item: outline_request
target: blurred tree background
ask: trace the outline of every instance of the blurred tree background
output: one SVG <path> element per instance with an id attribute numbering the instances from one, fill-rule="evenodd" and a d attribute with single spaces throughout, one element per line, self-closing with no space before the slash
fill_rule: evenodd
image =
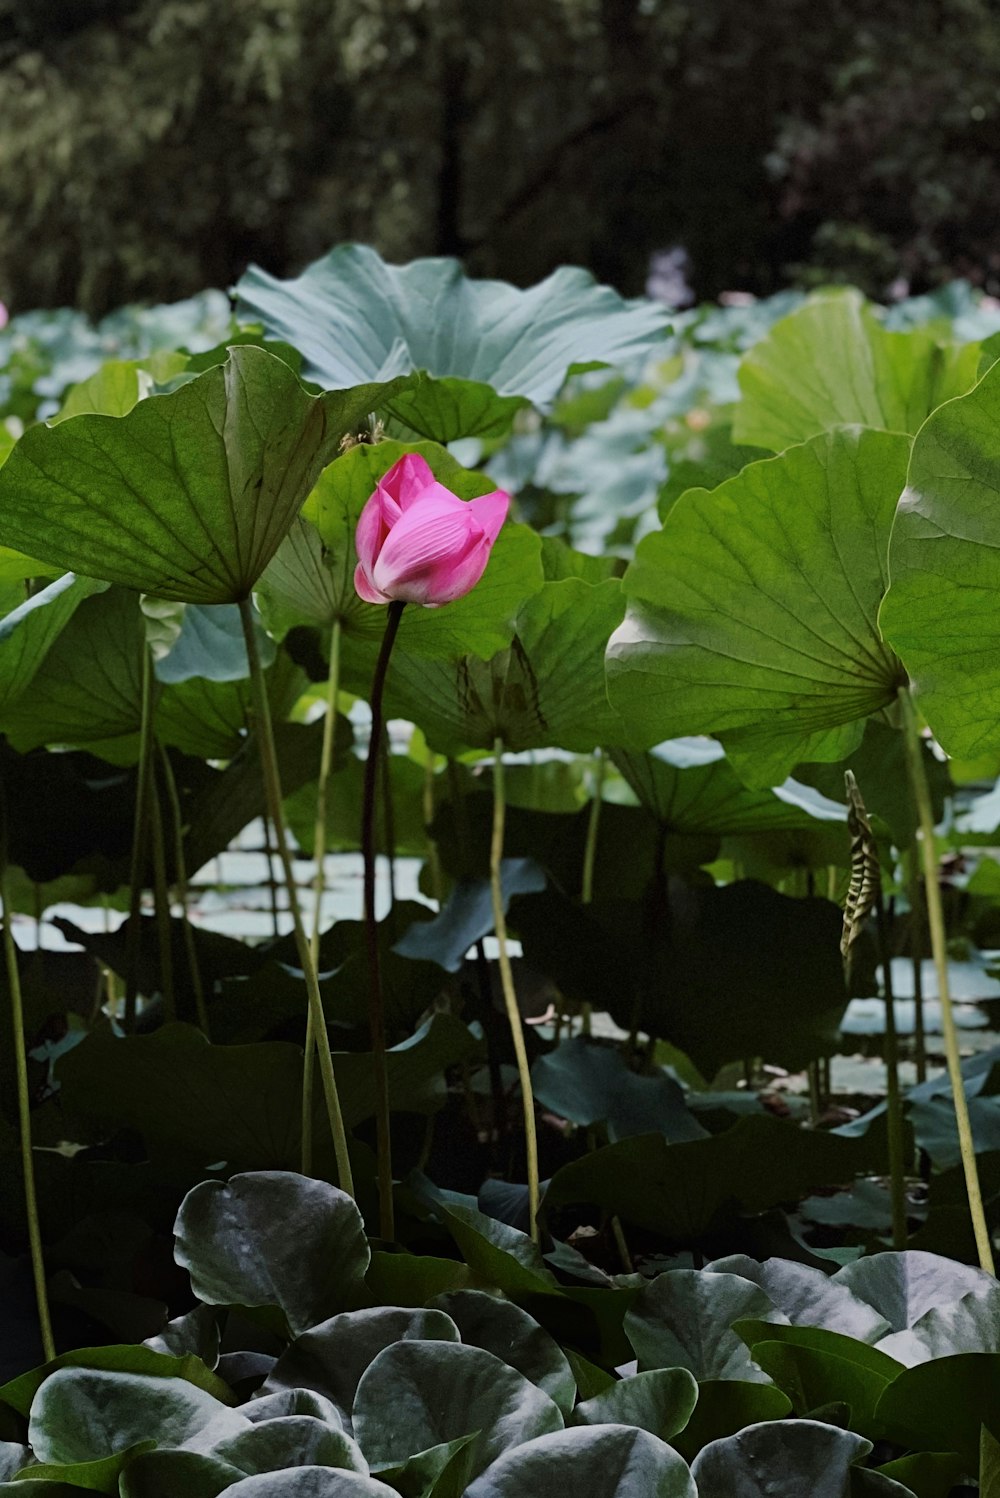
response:
<path id="1" fill-rule="evenodd" d="M 763 0 L 486 0 L 30 0 L 0 0 L 0 296 L 15 309 L 72 303 L 96 314 L 131 299 L 169 300 L 233 280 L 251 259 L 289 274 L 342 239 L 368 240 L 390 259 L 432 253 L 459 254 L 473 272 L 529 284 L 563 260 L 582 263 L 627 292 L 642 290 L 651 251 L 682 244 L 700 297 L 738 286 L 766 294 L 789 281 L 853 280 L 877 296 L 898 276 L 920 289 L 961 273 L 994 291 L 1000 287 L 1000 10 L 994 0 Z"/>

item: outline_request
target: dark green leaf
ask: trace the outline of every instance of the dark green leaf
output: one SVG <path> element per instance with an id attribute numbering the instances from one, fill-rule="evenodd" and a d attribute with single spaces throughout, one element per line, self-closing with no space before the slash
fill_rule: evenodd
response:
<path id="1" fill-rule="evenodd" d="M 190 1271 L 194 1293 L 208 1305 L 279 1306 L 295 1336 L 359 1299 L 370 1256 L 361 1216 L 352 1197 L 325 1182 L 279 1170 L 234 1175 L 228 1182 L 206 1181 L 188 1194 L 179 1211 L 175 1228 L 177 1262 Z"/>
<path id="2" fill-rule="evenodd" d="M 350 1417 L 359 1381 L 368 1367 L 385 1348 L 407 1339 L 460 1341 L 460 1334 L 452 1319 L 441 1310 L 410 1309 L 392 1306 L 380 1306 L 342 1313 L 303 1333 L 282 1353 L 263 1386 L 264 1394 L 291 1388 L 314 1390 L 327 1398 L 346 1416 Z"/>
<path id="3" fill-rule="evenodd" d="M 573 1424 L 619 1424 L 642 1429 L 668 1442 L 686 1427 L 698 1400 L 698 1383 L 685 1367 L 654 1369 L 621 1379 L 605 1392 L 580 1403 L 573 1414 Z"/>
<path id="4" fill-rule="evenodd" d="M 684 1367 L 698 1379 L 728 1379 L 765 1382 L 766 1378 L 754 1366 L 744 1341 L 732 1329 L 734 1322 L 747 1317 L 783 1319 L 763 1290 L 738 1276 L 721 1273 L 708 1275 L 696 1270 L 677 1269 L 657 1276 L 644 1288 L 624 1318 L 625 1331 L 637 1355 L 640 1370 Z"/>
<path id="5" fill-rule="evenodd" d="M 480 1348 L 449 1342 L 403 1341 L 382 1351 L 361 1378 L 354 1403 L 353 1422 L 356 1436 L 370 1464 L 376 1468 L 399 1464 L 413 1454 L 479 1431 L 473 1470 L 481 1471 L 508 1448 L 563 1427 L 559 1409 L 549 1397 L 504 1362 Z"/>
<path id="6" fill-rule="evenodd" d="M 814 1421 L 792 1420 L 755 1425 L 704 1448 L 691 1467 L 700 1494 L 725 1494 L 727 1498 L 804 1498 L 848 1498 L 852 1467 L 869 1453 L 872 1443 L 853 1434 Z"/>
<path id="7" fill-rule="evenodd" d="M 669 1447 L 648 1432 L 613 1423 L 573 1429 L 545 1436 L 509 1451 L 477 1479 L 468 1490 L 467 1498 L 563 1498 L 566 1493 L 586 1493 L 587 1498 L 668 1498 L 698 1498 L 687 1464 Z"/>

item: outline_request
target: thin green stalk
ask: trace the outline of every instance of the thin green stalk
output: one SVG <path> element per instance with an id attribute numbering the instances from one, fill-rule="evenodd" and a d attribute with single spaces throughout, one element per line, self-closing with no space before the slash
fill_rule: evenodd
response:
<path id="1" fill-rule="evenodd" d="M 175 883 L 181 910 L 182 930 L 198 1023 L 206 1037 L 210 1039 L 209 1018 L 193 929 L 188 908 L 189 895 L 184 848 L 184 830 L 180 799 L 169 755 L 165 747 L 160 744 L 160 756 L 164 783 L 170 808 L 173 839 Z"/>
<path id="2" fill-rule="evenodd" d="M 915 837 L 913 843 L 903 856 L 904 867 L 910 910 L 910 941 L 913 972 L 915 1015 L 914 1026 L 914 1039 L 916 1074 L 918 1084 L 927 1080 L 927 1057 L 925 1023 L 923 999 L 923 942 L 925 901 L 921 886 L 918 851 Z"/>
<path id="3" fill-rule="evenodd" d="M 936 969 L 948 1072 L 952 1088 L 959 1143 L 971 1218 L 981 1267 L 991 1274 L 995 1273 L 991 1239 L 984 1209 L 963 1075 L 957 1031 L 950 997 L 945 925 L 936 864 L 932 803 L 922 755 L 916 710 L 908 689 L 904 686 L 899 691 L 908 768 L 920 825 L 924 881 L 931 945 Z"/>
<path id="4" fill-rule="evenodd" d="M 173 958 L 171 940 L 171 915 L 169 891 L 167 882 L 162 811 L 154 780 L 152 787 L 150 818 L 154 888 L 154 907 L 160 963 L 160 990 L 163 1002 L 164 1015 L 167 1022 L 176 1020 L 176 1000 L 173 977 Z"/>
<path id="5" fill-rule="evenodd" d="M 301 914 L 284 823 L 283 797 L 265 682 L 257 646 L 251 605 L 248 599 L 242 599 L 239 606 L 249 665 L 267 803 L 288 895 L 298 959 L 304 975 L 310 1012 L 313 1019 L 321 1077 L 341 1189 L 353 1196 L 354 1188 L 347 1136 L 339 1098 L 317 974 Z"/>
<path id="6" fill-rule="evenodd" d="M 526 1142 L 530 1229 L 532 1240 L 539 1241 L 538 1213 L 540 1201 L 538 1153 L 534 1100 L 523 1028 L 507 945 L 507 934 L 502 889 L 502 864 L 505 824 L 505 791 L 503 767 L 503 740 L 499 737 L 495 740 L 493 778 L 494 804 L 490 859 L 490 880 L 494 928 L 499 950 L 499 965 L 502 989 L 513 1041 L 521 1089 Z"/>
<path id="7" fill-rule="evenodd" d="M 887 1079 L 888 1142 L 893 1249 L 905 1249 L 907 1237 L 907 1222 L 905 1172 L 905 1134 L 898 1065 L 898 1040 L 895 1019 L 890 947 L 884 903 L 880 892 L 875 907 L 879 952 L 883 976 L 883 990 L 885 1006 L 885 1030 L 884 1051 Z"/>
<path id="8" fill-rule="evenodd" d="M 152 653 L 144 643 L 141 670 L 141 710 L 139 756 L 137 775 L 135 811 L 130 866 L 130 902 L 125 955 L 125 1001 L 124 1028 L 130 1034 L 135 1027 L 141 944 L 141 905 L 146 858 L 148 821 L 151 793 L 153 755 L 154 693 Z"/>
<path id="9" fill-rule="evenodd" d="M 313 853 L 315 865 L 313 921 L 310 936 L 310 951 L 314 965 L 318 968 L 322 905 L 325 892 L 325 868 L 328 795 L 335 741 L 336 707 L 339 690 L 340 665 L 341 623 L 338 617 L 332 625 L 326 704 L 317 797 Z M 308 1011 L 305 1040 L 302 1097 L 302 1174 L 312 1174 L 313 1138 L 313 1110 L 315 1063 L 315 1035 L 311 1005 Z"/>
<path id="10" fill-rule="evenodd" d="M 267 877 L 266 882 L 270 900 L 273 937 L 277 941 L 281 935 L 280 915 L 278 899 L 278 884 L 274 876 L 273 861 L 275 850 L 275 841 L 271 815 L 266 810 L 263 818 L 264 848 L 267 865 Z"/>
<path id="11" fill-rule="evenodd" d="M 595 777 L 584 851 L 581 886 L 581 903 L 589 906 L 593 897 L 593 884 L 602 802 L 602 795 L 605 772 L 605 758 L 598 748 L 595 752 Z M 592 1030 L 592 1006 L 589 1001 L 584 1001 L 581 1010 L 581 1029 L 583 1034 L 589 1036 Z"/>
<path id="12" fill-rule="evenodd" d="M 385 631 L 373 678 L 371 697 L 372 722 L 364 779 L 361 838 L 364 867 L 364 908 L 370 987 L 370 1005 L 369 1014 L 376 1102 L 377 1163 L 381 1237 L 390 1242 L 394 1237 L 394 1216 L 390 1106 L 386 1052 L 387 1046 L 375 903 L 376 852 L 375 847 L 375 818 L 377 781 L 383 729 L 383 692 L 389 660 L 405 604 L 395 600 L 388 605 Z"/>
<path id="13" fill-rule="evenodd" d="M 24 1016 L 17 951 L 11 928 L 6 873 L 6 847 L 0 849 L 0 903 L 2 907 L 4 952 L 11 1008 L 24 1197 L 31 1259 L 44 1361 L 49 1363 L 56 1355 L 48 1300 L 46 1277 L 37 1202 L 31 1132 L 29 1081 L 24 1029 Z"/>

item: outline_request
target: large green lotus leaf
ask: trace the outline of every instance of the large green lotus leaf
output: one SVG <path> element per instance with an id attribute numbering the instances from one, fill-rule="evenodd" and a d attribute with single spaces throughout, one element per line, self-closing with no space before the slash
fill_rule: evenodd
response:
<path id="1" fill-rule="evenodd" d="M 900 1332 L 913 1327 L 929 1311 L 939 1307 L 952 1306 L 967 1294 L 983 1294 L 996 1288 L 994 1277 L 977 1268 L 925 1251 L 880 1251 L 837 1270 L 832 1283 L 848 1288 L 856 1297 L 870 1305 L 884 1318 L 892 1332 Z"/>
<path id="2" fill-rule="evenodd" d="M 194 1294 L 207 1305 L 279 1306 L 294 1336 L 363 1298 L 363 1283 L 370 1255 L 361 1215 L 352 1197 L 325 1182 L 284 1171 L 261 1171 L 234 1175 L 227 1181 L 206 1181 L 187 1194 L 175 1223 L 175 1259 L 190 1272 Z"/>
<path id="3" fill-rule="evenodd" d="M 107 1031 L 96 1031 L 59 1059 L 57 1072 L 66 1109 L 78 1117 L 95 1118 L 140 1131 L 148 1142 L 182 1150 L 206 1165 L 223 1158 L 230 1170 L 288 1169 L 297 1166 L 301 1147 L 301 1047 L 280 1041 L 238 1046 L 210 1045 L 199 1029 L 187 1024 L 169 1024 L 147 1036 L 117 1038 Z M 468 1056 L 476 1046 L 465 1026 L 452 1016 L 437 1014 L 405 1045 L 391 1049 L 387 1057 L 392 1105 L 400 1111 L 433 1112 L 441 1106 L 445 1093 L 444 1070 Z M 374 1113 L 376 1095 L 370 1053 L 336 1053 L 334 1063 L 344 1117 L 349 1129 Z M 318 1097 L 314 1125 L 319 1145 L 330 1150 L 324 1102 Z"/>
<path id="4" fill-rule="evenodd" d="M 469 1487 L 465 1498 L 565 1498 L 566 1493 L 585 1493 L 588 1498 L 672 1498 L 697 1498 L 697 1491 L 686 1463 L 675 1451 L 649 1432 L 622 1424 L 602 1424 L 566 1430 L 541 1437 L 504 1454 Z"/>
<path id="5" fill-rule="evenodd" d="M 798 761 L 842 759 L 861 740 L 862 719 L 891 705 L 906 674 L 880 636 L 875 616 L 887 584 L 887 546 L 895 505 L 904 480 L 909 441 L 899 435 L 854 428 L 832 432 L 749 467 L 714 491 L 691 491 L 674 505 L 662 529 L 642 540 L 624 580 L 629 612 L 608 646 L 609 695 L 636 738 L 648 746 L 671 736 L 712 732 L 721 736 L 739 773 L 755 784 L 779 784 Z"/>
<path id="6" fill-rule="evenodd" d="M 851 1468 L 871 1451 L 871 1442 L 854 1434 L 812 1420 L 786 1420 L 749 1426 L 737 1434 L 709 1444 L 692 1463 L 692 1473 L 702 1495 L 726 1494 L 726 1498 L 815 1498 L 850 1498 Z"/>
<path id="7" fill-rule="evenodd" d="M 903 333 L 886 331 L 857 291 L 818 294 L 774 325 L 743 357 L 738 376 L 743 398 L 735 410 L 733 441 L 779 451 L 836 426 L 853 424 L 913 434 L 928 413 L 943 402 L 967 391 L 977 378 L 979 345 L 940 344 L 930 328 Z"/>
<path id="8" fill-rule="evenodd" d="M 184 1380 L 83 1368 L 62 1367 L 45 1379 L 32 1403 L 28 1438 L 38 1460 L 49 1463 L 81 1463 L 102 1459 L 151 1439 L 163 1447 L 182 1446 L 207 1453 L 218 1440 L 250 1428 L 244 1416 Z"/>
<path id="9" fill-rule="evenodd" d="M 0 1406 L 8 1406 L 23 1416 L 27 1416 L 35 1396 L 45 1381 L 56 1371 L 69 1368 L 77 1368 L 113 1374 L 155 1376 L 173 1381 L 184 1379 L 222 1403 L 232 1399 L 230 1390 L 200 1359 L 192 1355 L 176 1357 L 142 1346 L 124 1344 L 72 1350 L 0 1386 Z"/>
<path id="10" fill-rule="evenodd" d="M 896 1332 L 886 1337 L 878 1344 L 882 1350 L 907 1366 L 962 1352 L 1000 1352 L 1000 1288 L 995 1284 L 975 1293 L 968 1293 L 953 1303 L 932 1307 L 910 1329 Z"/>
<path id="11" fill-rule="evenodd" d="M 545 1205 L 549 1211 L 566 1204 L 591 1203 L 672 1240 L 686 1243 L 703 1238 L 734 1204 L 753 1214 L 780 1203 L 796 1200 L 823 1184 L 839 1184 L 865 1168 L 876 1153 L 870 1141 L 801 1130 L 796 1124 L 761 1114 L 745 1117 L 722 1134 L 684 1144 L 668 1145 L 661 1135 L 644 1135 L 610 1145 L 557 1170 L 547 1189 Z"/>
<path id="12" fill-rule="evenodd" d="M 773 1420 L 782 1420 L 791 1413 L 791 1402 L 783 1392 L 770 1384 L 732 1380 L 705 1380 L 699 1384 L 697 1405 L 687 1424 L 670 1443 L 690 1462 L 709 1443 L 735 1434 L 747 1426 Z"/>
<path id="13" fill-rule="evenodd" d="M 296 1466 L 321 1466 L 355 1471 L 367 1475 L 368 1467 L 357 1444 L 343 1430 L 332 1428 L 322 1420 L 307 1414 L 271 1418 L 254 1424 L 247 1429 L 216 1443 L 212 1449 L 215 1455 L 248 1475 L 267 1472 L 271 1473 Z"/>
<path id="14" fill-rule="evenodd" d="M 485 880 L 455 880 L 448 898 L 437 916 L 430 920 L 416 919 L 393 946 L 393 954 L 411 959 L 423 959 L 448 972 L 458 973 L 463 966 L 470 948 L 494 930 L 491 888 Z M 546 887 L 545 871 L 529 859 L 504 858 L 501 862 L 501 894 L 505 912 L 513 895 L 542 890 Z M 340 930 L 345 923 L 339 922 L 335 930 Z"/>
<path id="15" fill-rule="evenodd" d="M 22 694 L 5 715 L 4 724 L 11 743 L 22 751 L 48 744 L 84 745 L 115 763 L 133 763 L 138 755 L 138 736 L 141 723 L 141 662 L 146 643 L 144 619 L 136 592 L 111 587 L 81 602 L 33 675 L 31 694 Z M 190 678 L 165 687 L 157 694 L 157 732 L 162 741 L 186 753 L 213 758 L 232 758 L 243 741 L 250 704 L 249 681 Z M 275 717 L 284 718 L 305 684 L 304 674 L 282 653 L 268 671 L 269 698 Z"/>
<path id="16" fill-rule="evenodd" d="M 724 835 L 731 836 L 783 829 L 815 829 L 820 819 L 802 798 L 784 799 L 769 789 L 751 790 L 739 779 L 720 747 L 710 744 L 693 746 L 682 740 L 662 743 L 647 754 L 616 748 L 609 755 L 645 808 L 674 836 Z M 836 799 L 842 799 L 843 778 Z"/>
<path id="17" fill-rule="evenodd" d="M 1000 1491 L 1000 1442 L 984 1424 L 981 1437 L 980 1468 L 980 1491 L 984 1498 L 996 1498 Z"/>
<path id="18" fill-rule="evenodd" d="M 260 320 L 267 331 L 286 340 L 303 353 L 305 375 L 328 388 L 340 388 L 410 370 L 425 370 L 436 380 L 387 408 L 409 425 L 443 441 L 507 426 L 522 399 L 545 404 L 555 396 L 572 366 L 583 363 L 615 363 L 642 355 L 664 336 L 669 323 L 665 309 L 647 301 L 627 302 L 579 268 L 561 267 L 536 286 L 523 291 L 503 282 L 469 280 L 456 259 L 420 259 L 402 267 L 387 265 L 371 247 L 349 244 L 336 248 L 293 280 L 281 281 L 253 265 L 236 286 L 238 316 Z"/>
<path id="19" fill-rule="evenodd" d="M 755 1367 L 745 1344 L 732 1328 L 734 1322 L 747 1317 L 780 1321 L 785 1319 L 762 1289 L 737 1275 L 721 1273 L 707 1276 L 696 1270 L 679 1269 L 659 1275 L 646 1286 L 625 1316 L 624 1328 L 637 1356 L 640 1370 L 685 1367 L 698 1379 L 731 1379 L 753 1382 L 767 1382 L 766 1376 Z"/>
<path id="20" fill-rule="evenodd" d="M 300 1334 L 278 1359 L 260 1391 L 265 1395 L 284 1389 L 310 1389 L 328 1398 L 349 1419 L 359 1382 L 367 1368 L 386 1347 L 407 1340 L 459 1342 L 460 1332 L 451 1317 L 441 1310 L 395 1306 L 378 1306 L 343 1312 Z"/>
<path id="21" fill-rule="evenodd" d="M 30 427 L 0 471 L 0 543 L 84 573 L 165 598 L 198 603 L 237 602 L 248 596 L 322 470 L 336 455 L 340 439 L 400 386 L 370 385 L 311 398 L 282 360 L 251 346 L 233 347 L 227 361 L 170 394 L 143 400 L 124 416 L 84 415 L 51 427 Z"/>
<path id="22" fill-rule="evenodd" d="M 639 900 L 605 899 L 583 908 L 554 889 L 513 900 L 510 920 L 529 962 L 552 979 L 567 997 L 610 1012 L 617 1023 L 628 1029 L 639 1002 L 641 1026 L 684 1051 L 704 1075 L 711 1076 L 725 1063 L 759 1053 L 794 1069 L 819 1055 L 835 1052 L 847 997 L 838 945 L 842 919 L 836 905 L 822 899 L 794 899 L 754 880 L 741 880 L 727 886 L 671 881 L 667 898 L 660 901 L 655 929 Z M 806 990 L 801 981 L 805 970 L 811 975 Z"/>
<path id="23" fill-rule="evenodd" d="M 886 1388 L 879 1401 L 877 1414 L 887 1438 L 915 1451 L 954 1451 L 964 1458 L 970 1471 L 975 1471 L 979 1456 L 981 1426 L 996 1424 L 996 1412 L 1000 1404 L 1000 1353 L 965 1353 L 936 1359 L 905 1370 Z"/>
<path id="24" fill-rule="evenodd" d="M 743 1254 L 733 1254 L 706 1265 L 706 1271 L 740 1275 L 758 1285 L 794 1325 L 826 1328 L 873 1345 L 891 1330 L 888 1321 L 859 1295 L 835 1278 L 808 1264 L 773 1256 L 762 1263 Z"/>
<path id="25" fill-rule="evenodd" d="M 277 558 L 278 569 L 264 581 L 265 609 L 270 611 L 279 634 L 300 609 L 302 623 L 323 623 L 317 616 L 324 608 L 326 623 L 338 616 L 349 639 L 369 649 L 361 652 L 366 689 L 385 626 L 386 608 L 363 603 L 352 585 L 357 561 L 354 540 L 357 522 L 379 479 L 408 451 L 423 456 L 438 480 L 465 501 L 497 489 L 487 476 L 464 469 L 442 448 L 432 443 L 403 444 L 387 441 L 374 444 L 361 444 L 345 453 L 323 473 L 305 505 L 304 516 L 316 526 L 325 551 L 326 582 L 316 574 L 315 542 L 298 532 Z M 439 608 L 408 607 L 403 613 L 396 651 L 427 657 L 455 658 L 470 653 L 486 660 L 509 644 L 519 607 L 542 586 L 541 541 L 535 531 L 507 520 L 494 546 L 482 578 L 467 596 Z"/>
<path id="26" fill-rule="evenodd" d="M 658 1130 L 673 1143 L 705 1137 L 707 1133 L 687 1107 L 682 1087 L 661 1068 L 646 1076 L 631 1070 L 619 1048 L 597 1044 L 581 1034 L 565 1041 L 533 1062 L 532 1082 L 536 1100 L 553 1113 L 584 1128 L 605 1123 L 611 1141 Z"/>
<path id="27" fill-rule="evenodd" d="M 789 1396 L 795 1413 L 802 1416 L 831 1404 L 842 1403 L 848 1405 L 850 1429 L 875 1441 L 882 1433 L 876 1413 L 877 1404 L 886 1387 L 901 1373 L 903 1365 L 878 1349 L 837 1332 L 817 1327 L 771 1326 L 759 1321 L 738 1322 L 735 1329 L 748 1345 L 754 1361 Z"/>
<path id="28" fill-rule="evenodd" d="M 458 1328 L 464 1344 L 480 1347 L 500 1358 L 549 1395 L 567 1419 L 572 1410 L 576 1396 L 576 1382 L 565 1354 L 553 1337 L 526 1312 L 511 1302 L 481 1291 L 463 1290 L 437 1296 L 434 1306 L 448 1315 Z"/>
<path id="29" fill-rule="evenodd" d="M 186 353 L 162 350 L 148 355 L 142 359 L 105 361 L 92 375 L 70 387 L 52 424 L 80 415 L 97 413 L 117 417 L 124 416 L 141 400 L 152 392 L 154 383 L 165 384 L 187 368 L 190 358 Z"/>
<path id="30" fill-rule="evenodd" d="M 0 709 L 5 715 L 37 674 L 47 655 L 82 603 L 105 588 L 105 584 L 68 573 L 31 597 L 0 621 Z"/>
<path id="31" fill-rule="evenodd" d="M 298 1467 L 275 1473 L 259 1474 L 246 1478 L 223 1490 L 218 1498 L 398 1498 L 396 1490 L 381 1482 L 361 1474 L 322 1467 Z"/>
<path id="32" fill-rule="evenodd" d="M 498 736 L 512 752 L 552 746 L 586 753 L 598 746 L 627 741 L 623 726 L 607 700 L 603 658 L 608 639 L 622 620 L 625 606 L 620 584 L 615 578 L 593 586 L 577 578 L 548 583 L 526 600 L 517 615 L 516 632 L 510 646 L 485 662 L 466 652 L 457 659 L 429 661 L 401 650 L 392 659 L 385 692 L 392 712 L 419 724 L 432 748 L 455 757 L 468 748 L 491 748 Z"/>
<path id="33" fill-rule="evenodd" d="M 450 1341 L 403 1341 L 382 1351 L 361 1378 L 356 1394 L 353 1413 L 354 1433 L 370 1465 L 376 1470 L 403 1462 L 410 1456 L 478 1431 L 473 1470 L 480 1472 L 508 1448 L 563 1427 L 562 1415 L 553 1400 L 509 1365 L 481 1348 Z"/>
<path id="34" fill-rule="evenodd" d="M 919 696 L 921 708 L 939 741 L 951 753 L 967 759 L 996 748 L 1000 740 L 1000 697 L 996 667 L 998 636 L 996 601 L 1000 578 L 997 544 L 996 495 L 1000 480 L 1000 363 L 960 400 L 953 401 L 929 417 L 914 442 L 905 488 L 894 523 L 889 552 L 890 585 L 879 619 L 886 638 L 903 659 Z"/>
<path id="35" fill-rule="evenodd" d="M 687 1425 L 698 1401 L 698 1382 L 685 1367 L 651 1369 L 617 1381 L 606 1391 L 578 1404 L 573 1415 L 573 1423 L 578 1425 L 617 1424 L 635 1427 L 646 1431 L 668 1442 Z"/>

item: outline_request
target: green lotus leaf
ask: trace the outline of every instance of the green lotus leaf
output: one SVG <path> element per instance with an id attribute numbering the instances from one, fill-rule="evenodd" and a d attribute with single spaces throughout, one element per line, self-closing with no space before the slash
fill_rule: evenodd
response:
<path id="1" fill-rule="evenodd" d="M 347 244 L 338 247 L 294 278 L 283 282 L 253 265 L 235 287 L 239 317 L 261 321 L 268 332 L 285 339 L 304 354 L 304 375 L 333 390 L 411 370 L 424 370 L 435 379 L 395 393 L 387 408 L 404 423 L 440 441 L 505 429 L 524 402 L 547 403 L 555 396 L 572 366 L 583 363 L 616 363 L 642 355 L 664 336 L 669 322 L 665 310 L 647 301 L 627 302 L 579 268 L 561 267 L 540 284 L 523 291 L 503 282 L 467 280 L 457 259 L 421 259 L 401 267 L 386 264 L 370 246 Z"/>
<path id="2" fill-rule="evenodd" d="M 123 416 L 85 415 L 51 426 L 30 427 L 0 471 L 0 543 L 68 568 L 164 598 L 197 603 L 238 602 L 245 599 L 270 560 L 324 466 L 337 455 L 340 439 L 406 381 L 311 396 L 282 360 L 251 346 L 236 346 L 226 361 L 170 394 L 147 398 Z"/>
<path id="3" fill-rule="evenodd" d="M 468 1488 L 466 1498 L 561 1498 L 568 1492 L 586 1493 L 589 1498 L 675 1498 L 698 1498 L 696 1488 L 686 1463 L 675 1451 L 647 1431 L 620 1424 L 599 1424 L 553 1433 L 521 1445 L 503 1455 Z"/>
<path id="4" fill-rule="evenodd" d="M 208 1305 L 278 1306 L 295 1336 L 360 1298 L 370 1255 L 361 1216 L 352 1198 L 328 1183 L 283 1171 L 255 1171 L 232 1176 L 228 1182 L 205 1181 L 188 1194 L 179 1210 L 175 1227 L 175 1258 L 190 1273 L 195 1294 Z"/>
<path id="5" fill-rule="evenodd" d="M 1000 480 L 1000 447 L 996 441 L 1000 412 L 1000 365 L 994 365 L 970 393 L 932 413 L 915 439 L 905 486 L 893 527 L 889 551 L 890 586 L 879 617 L 886 638 L 902 658 L 912 678 L 925 717 L 948 752 L 967 759 L 991 751 L 1000 743 L 1000 692 L 996 667 L 998 644 L 996 596 L 1000 581 L 995 497 Z"/>
<path id="6" fill-rule="evenodd" d="M 675 736 L 713 732 L 722 738 L 741 778 L 760 786 L 780 783 L 798 761 L 842 759 L 859 743 L 865 718 L 890 706 L 906 673 L 880 636 L 876 615 L 887 584 L 888 537 L 905 472 L 909 441 L 898 435 L 855 428 L 826 433 L 773 459 L 755 463 L 712 492 L 692 490 L 675 504 L 661 530 L 643 539 L 623 581 L 629 609 L 608 650 L 609 696 L 637 740 L 647 745 Z"/>
<path id="7" fill-rule="evenodd" d="M 738 373 L 743 398 L 735 412 L 733 441 L 779 451 L 838 425 L 854 424 L 904 433 L 915 433 L 926 414 L 942 403 L 968 390 L 978 376 L 979 345 L 939 343 L 933 329 L 922 328 L 902 333 L 886 331 L 858 292 L 848 291 L 818 294 L 777 323 L 745 354 Z"/>

